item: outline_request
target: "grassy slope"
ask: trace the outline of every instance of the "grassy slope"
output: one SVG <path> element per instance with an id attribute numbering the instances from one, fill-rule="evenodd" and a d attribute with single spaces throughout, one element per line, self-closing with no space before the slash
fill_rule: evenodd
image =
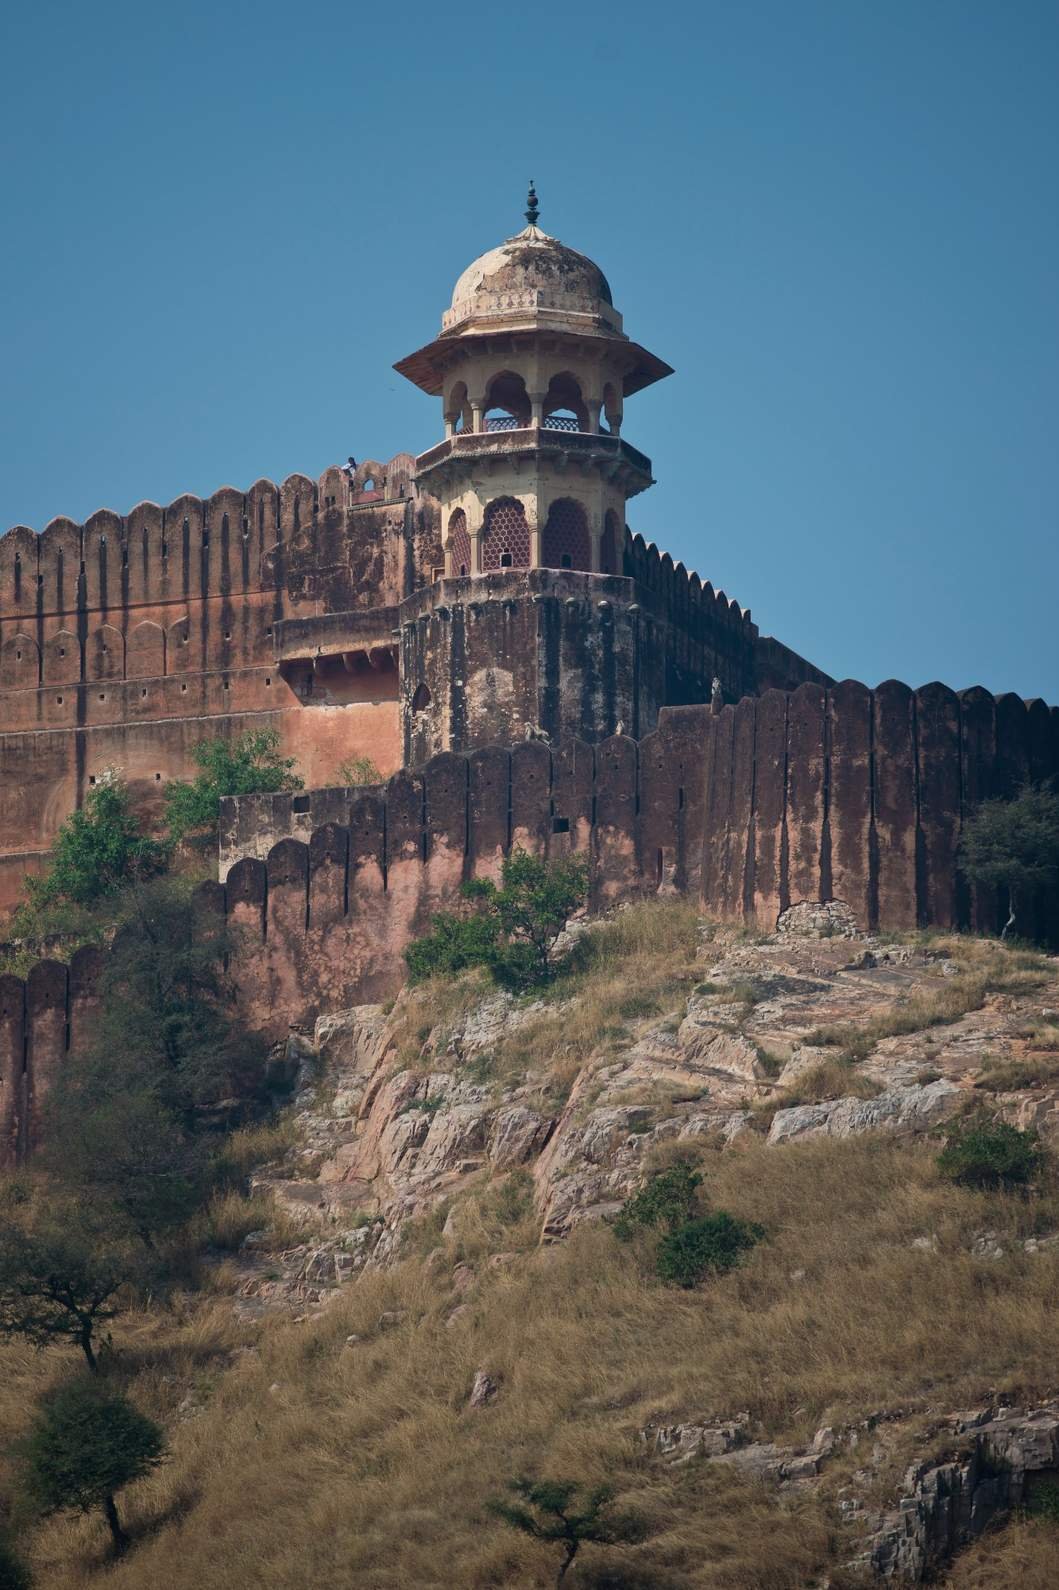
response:
<path id="1" fill-rule="evenodd" d="M 456 1236 L 428 1255 L 358 1281 L 322 1319 L 237 1326 L 226 1299 L 205 1297 L 174 1311 L 130 1315 L 117 1324 L 114 1372 L 170 1432 L 170 1462 L 125 1498 L 139 1547 L 121 1566 L 104 1565 L 105 1533 L 98 1520 L 58 1519 L 23 1535 L 41 1584 L 55 1590 L 104 1584 L 117 1590 L 300 1590 L 320 1582 L 337 1587 L 547 1586 L 553 1583 L 558 1553 L 515 1534 L 485 1513 L 483 1503 L 517 1472 L 608 1481 L 652 1523 L 649 1544 L 607 1552 L 585 1548 L 584 1563 L 649 1564 L 658 1585 L 805 1588 L 846 1553 L 832 1503 L 853 1462 L 837 1458 L 819 1487 L 791 1499 L 701 1463 L 670 1469 L 648 1459 L 638 1433 L 648 1421 L 750 1412 L 762 1437 L 789 1441 L 881 1409 L 946 1412 L 1002 1392 L 1029 1399 L 1056 1392 L 1058 1253 L 976 1260 L 967 1252 L 977 1232 L 995 1230 L 1009 1250 L 1022 1237 L 1059 1229 L 1059 1181 L 1026 1198 L 959 1191 L 938 1180 L 931 1144 L 825 1140 L 769 1150 L 757 1137 L 741 1150 L 703 1149 L 710 1203 L 766 1225 L 769 1239 L 738 1271 L 691 1294 L 665 1288 L 652 1278 L 647 1249 L 619 1244 L 606 1229 L 582 1228 L 564 1245 L 541 1251 L 520 1181 L 484 1188 L 462 1208 Z M 623 926 L 622 971 L 599 963 L 587 974 L 579 1012 L 546 1013 L 524 1041 L 562 1076 L 635 998 L 665 999 L 690 976 L 688 924 Z M 1017 1582 L 1026 1590 L 1054 1582 L 1059 1529 L 1015 1526 L 969 1552 L 950 1580 L 954 1590 Z M 3 1346 L 0 1350 L 0 1453 L 24 1427 L 31 1395 L 75 1358 Z M 466 1407 L 475 1372 L 482 1367 L 502 1379 L 499 1399 L 481 1411 Z M 887 1496 L 916 1447 L 912 1428 L 879 1478 L 879 1499 Z M 453 1289 L 453 1267 L 467 1259 L 479 1277 L 469 1294 Z M 0 1497 L 9 1491 L 15 1465 L 0 1458 Z M 380 1314 L 406 1309 L 404 1322 L 380 1331 Z M 913 1237 L 935 1234 L 937 1252 L 912 1250 Z M 486 1261 L 498 1251 L 515 1256 L 496 1268 Z"/>

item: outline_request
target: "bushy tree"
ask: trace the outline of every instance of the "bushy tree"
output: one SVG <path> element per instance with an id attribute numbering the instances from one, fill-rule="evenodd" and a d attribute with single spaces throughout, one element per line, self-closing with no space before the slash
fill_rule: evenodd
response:
<path id="1" fill-rule="evenodd" d="M 1025 784 L 1013 800 L 993 799 L 981 803 L 965 827 L 961 840 L 959 862 L 968 881 L 986 888 L 1001 888 L 1007 891 L 1010 912 L 1001 936 L 1005 939 L 1035 899 L 1047 891 L 1059 889 L 1059 795 L 1045 785 Z"/>
<path id="2" fill-rule="evenodd" d="M 1035 1132 L 1020 1130 L 1004 1122 L 973 1121 L 955 1125 L 948 1132 L 946 1145 L 937 1158 L 938 1168 L 945 1177 L 961 1185 L 979 1188 L 1017 1187 L 1026 1185 L 1035 1179 L 1043 1167 L 1044 1154 Z"/>
<path id="3" fill-rule="evenodd" d="M 626 1201 L 614 1224 L 615 1233 L 623 1240 L 628 1240 L 638 1228 L 663 1226 L 670 1230 L 690 1222 L 698 1206 L 698 1191 L 704 1178 L 687 1161 L 677 1161 L 674 1165 L 653 1174 L 639 1191 Z"/>
<path id="4" fill-rule="evenodd" d="M 568 857 L 548 862 L 517 847 L 502 863 L 500 887 L 487 878 L 467 881 L 461 891 L 469 907 L 464 913 L 438 913 L 433 920 L 431 933 L 410 946 L 404 953 L 413 982 L 437 973 L 453 973 L 473 965 L 485 965 L 501 985 L 522 989 L 547 983 L 555 974 L 555 942 L 570 916 L 585 903 L 588 887 L 588 864 L 582 857 Z"/>
<path id="5" fill-rule="evenodd" d="M 122 1288 L 135 1276 L 136 1268 L 130 1254 L 94 1226 L 89 1208 L 58 1204 L 28 1213 L 22 1220 L 0 1217 L 0 1336 L 19 1337 L 41 1348 L 64 1339 L 79 1347 L 93 1373 L 97 1368 L 100 1329 L 119 1312 L 117 1299 Z"/>
<path id="6" fill-rule="evenodd" d="M 656 1270 L 661 1280 L 687 1288 L 695 1287 L 708 1273 L 718 1274 L 733 1268 L 743 1253 L 757 1244 L 764 1236 L 764 1228 L 758 1224 L 741 1220 L 722 1210 L 673 1228 L 660 1240 L 656 1255 Z"/>
<path id="7" fill-rule="evenodd" d="M 148 1474 L 163 1459 L 164 1441 L 160 1428 L 105 1382 L 81 1377 L 60 1387 L 42 1400 L 36 1420 L 22 1448 L 26 1466 L 26 1492 L 45 1514 L 72 1508 L 86 1512 L 101 1507 L 110 1530 L 116 1555 L 121 1555 L 131 1543 L 119 1520 L 115 1497 L 122 1488 Z"/>
<path id="8" fill-rule="evenodd" d="M 164 795 L 167 826 L 172 842 L 179 842 L 189 834 L 216 833 L 219 799 L 229 796 L 303 789 L 303 780 L 293 772 L 294 759 L 278 756 L 279 736 L 275 730 L 248 730 L 233 740 L 217 738 L 200 742 L 194 749 L 193 757 L 200 770 L 192 782 L 171 782 L 166 786 Z"/>
<path id="9" fill-rule="evenodd" d="M 532 1538 L 558 1545 L 563 1552 L 556 1583 L 561 1585 L 582 1544 L 635 1544 L 645 1539 L 646 1529 L 642 1521 L 634 1516 L 616 1514 L 611 1511 L 613 1492 L 608 1485 L 589 1490 L 582 1503 L 576 1502 L 581 1486 L 569 1481 L 536 1481 L 521 1477 L 510 1481 L 508 1488 L 518 1500 L 495 1499 L 489 1503 L 490 1512 Z"/>
<path id="10" fill-rule="evenodd" d="M 237 1018 L 225 979 L 223 934 L 211 935 L 196 917 L 188 889 L 175 880 L 160 880 L 136 892 L 132 919 L 115 939 L 103 973 L 101 1009 L 93 1042 L 78 1065 L 62 1068 L 45 1106 L 43 1163 L 69 1192 L 107 1213 L 108 1222 L 153 1248 L 157 1238 L 185 1222 L 204 1200 L 213 1182 L 213 1132 L 263 1093 L 264 1055 L 260 1042 Z"/>
<path id="11" fill-rule="evenodd" d="M 41 877 L 27 879 L 30 912 L 39 912 L 58 901 L 67 901 L 79 906 L 92 906 L 136 880 L 150 876 L 165 868 L 165 849 L 144 834 L 132 810 L 128 787 L 119 775 L 109 772 L 89 791 L 82 807 L 69 815 L 60 828 L 52 845 L 47 870 Z M 25 912 L 15 928 L 30 932 L 34 926 Z"/>

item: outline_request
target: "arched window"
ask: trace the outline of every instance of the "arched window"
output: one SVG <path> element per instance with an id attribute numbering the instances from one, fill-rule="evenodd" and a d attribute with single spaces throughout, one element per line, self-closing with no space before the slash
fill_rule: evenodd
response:
<path id="1" fill-rule="evenodd" d="M 453 576 L 464 577 L 471 574 L 471 544 L 464 510 L 458 509 L 451 514 L 449 521 L 449 542 L 450 566 Z"/>
<path id="2" fill-rule="evenodd" d="M 501 371 L 490 380 L 487 390 L 485 405 L 485 427 L 486 431 L 505 430 L 527 427 L 530 423 L 531 407 L 523 377 L 511 371 Z"/>
<path id="3" fill-rule="evenodd" d="M 559 499 L 551 504 L 542 539 L 542 565 L 549 568 L 569 568 L 585 570 L 590 569 L 590 546 L 586 514 L 580 504 L 571 499 Z"/>
<path id="4" fill-rule="evenodd" d="M 501 497 L 490 502 L 485 513 L 482 537 L 482 562 L 483 572 L 506 568 L 524 568 L 529 566 L 530 540 L 524 507 L 520 501 L 511 497 Z"/>
<path id="5" fill-rule="evenodd" d="M 431 705 L 431 693 L 425 682 L 421 682 L 417 687 L 413 695 L 411 705 L 413 712 L 419 713 L 424 711 Z"/>
<path id="6" fill-rule="evenodd" d="M 605 574 L 618 575 L 623 574 L 623 538 L 618 515 L 614 510 L 608 510 L 605 517 L 600 553 L 600 571 Z"/>
<path id="7" fill-rule="evenodd" d="M 564 372 L 551 378 L 544 404 L 544 428 L 551 429 L 588 431 L 588 418 L 587 409 L 583 401 L 580 384 L 570 372 Z"/>

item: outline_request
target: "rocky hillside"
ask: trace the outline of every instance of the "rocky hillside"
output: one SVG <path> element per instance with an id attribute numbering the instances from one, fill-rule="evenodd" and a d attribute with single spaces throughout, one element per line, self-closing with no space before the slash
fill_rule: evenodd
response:
<path id="1" fill-rule="evenodd" d="M 1059 1581 L 1059 1329 L 1059 961 L 975 938 L 864 939 L 837 906 L 794 909 L 765 940 L 714 927 L 676 901 L 628 908 L 606 923 L 571 927 L 571 968 L 542 999 L 500 993 L 477 974 L 407 990 L 391 1008 L 355 1007 L 290 1036 L 283 1061 L 298 1078 L 289 1149 L 257 1173 L 251 1199 L 219 1215 L 205 1285 L 166 1321 L 132 1315 L 114 1331 L 133 1386 L 171 1429 L 171 1461 L 129 1496 L 138 1550 L 103 1573 L 97 1523 L 55 1524 L 38 1540 L 36 1568 L 46 1585 L 243 1587 L 552 1585 L 560 1562 L 555 1547 L 510 1529 L 487 1506 L 519 1474 L 606 1484 L 642 1520 L 642 1542 L 584 1546 L 566 1585 L 836 1587 L 891 1582 L 1040 1587 Z M 661 1282 L 648 1233 L 620 1242 L 612 1218 L 651 1175 L 683 1159 L 702 1173 L 704 1205 L 759 1226 L 764 1236 L 734 1269 L 688 1290 Z M 1032 1188 L 1005 1192 L 957 1185 L 938 1169 L 942 1130 L 963 1115 L 1037 1130 L 1049 1156 Z M 38 1356 L 5 1347 L 4 1427 L 16 1429 L 18 1400 L 48 1372 Z"/>

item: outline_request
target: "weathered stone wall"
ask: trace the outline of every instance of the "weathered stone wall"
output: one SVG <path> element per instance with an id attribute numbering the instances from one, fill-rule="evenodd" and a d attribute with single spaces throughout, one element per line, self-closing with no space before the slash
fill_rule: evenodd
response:
<path id="1" fill-rule="evenodd" d="M 237 733 L 249 725 L 275 727 L 309 783 L 329 782 L 343 757 L 364 753 L 388 773 L 402 760 L 396 692 L 356 691 L 354 680 L 332 701 L 325 691 L 309 700 L 296 673 L 277 667 L 273 631 L 284 618 L 395 603 L 418 587 L 441 560 L 436 511 L 413 493 L 410 455 L 399 455 L 387 465 L 364 464 L 351 482 L 340 469 L 327 470 L 317 483 L 297 474 L 278 487 L 262 480 L 245 493 L 224 488 L 206 500 L 184 495 L 166 508 L 145 502 L 123 518 L 104 509 L 82 524 L 55 519 L 40 534 L 18 526 L 0 539 L 0 913 L 18 897 L 24 872 L 36 870 L 59 824 L 84 798 L 93 778 L 111 764 L 124 769 L 138 799 L 149 807 L 166 780 L 193 772 L 190 749 L 208 735 Z"/>
<path id="2" fill-rule="evenodd" d="M 382 791 L 318 791 L 317 816 L 334 813 L 303 841 L 289 837 L 232 865 L 224 882 L 201 887 L 201 908 L 224 916 L 235 941 L 231 966 L 248 1022 L 275 1036 L 325 1010 L 388 998 L 403 981 L 402 951 L 469 876 L 494 875 L 514 844 L 547 856 L 576 850 L 592 857 L 594 908 L 661 890 L 693 895 L 708 914 L 775 929 L 780 913 L 803 901 L 843 900 L 862 928 L 903 929 L 918 926 L 996 928 L 999 900 L 991 893 L 963 888 L 955 864 L 961 824 L 980 798 L 1013 793 L 1023 779 L 1059 774 L 1059 710 L 974 688 L 959 695 L 936 683 L 916 691 L 892 681 L 874 691 L 848 680 L 829 690 L 813 685 L 745 700 L 716 714 L 702 706 L 662 709 L 657 730 L 640 741 L 614 735 L 595 747 L 574 738 L 554 748 L 534 742 L 433 757 L 419 773 L 399 771 Z M 45 960 L 26 979 L 0 978 L 0 1163 L 9 1163 L 33 1142 L 35 1110 L 57 1067 L 85 1041 L 100 965 L 97 951 L 83 951 L 67 966 Z M 1059 899 L 1042 903 L 1037 930 L 1059 941 Z M 260 797 L 251 797 L 251 819 L 270 820 Z M 229 819 L 238 834 L 240 802 Z"/>

